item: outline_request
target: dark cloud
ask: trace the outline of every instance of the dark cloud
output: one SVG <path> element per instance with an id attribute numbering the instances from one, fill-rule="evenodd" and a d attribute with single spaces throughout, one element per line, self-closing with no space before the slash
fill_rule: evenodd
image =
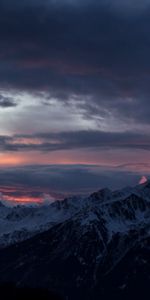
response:
<path id="1" fill-rule="evenodd" d="M 110 132 L 88 131 L 69 132 L 49 133 L 38 133 L 35 135 L 24 135 L 4 136 L 0 136 L 0 147 L 1 151 L 55 151 L 62 150 L 79 149 L 83 148 L 88 149 L 88 148 L 95 149 L 93 148 L 102 149 L 139 149 L 150 150 L 150 136 L 148 135 L 131 132 Z"/>
<path id="2" fill-rule="evenodd" d="M 149 71 L 150 65 L 150 37 L 149 33 L 150 23 L 150 10 L 148 1 L 139 2 L 131 1 L 107 1 L 80 1 L 77 6 L 74 1 L 12 1 L 8 0 L 0 2 L 0 38 L 1 42 L 0 69 L 0 85 L 6 88 L 10 87 L 35 91 L 41 90 L 48 91 L 51 96 L 58 98 L 62 101 L 66 101 L 72 95 L 76 95 L 84 97 L 88 95 L 91 98 L 86 98 L 85 104 L 85 108 L 90 116 L 100 115 L 105 110 L 109 111 L 117 118 L 121 118 L 149 124 L 150 104 L 149 106 L 150 88 L 150 75 Z M 125 8 L 127 12 L 124 16 Z"/>
<path id="3" fill-rule="evenodd" d="M 9 97 L 7 97 L 0 95 L 0 108 L 8 108 L 17 106 L 17 102 L 15 102 L 15 100 L 13 98 Z"/>

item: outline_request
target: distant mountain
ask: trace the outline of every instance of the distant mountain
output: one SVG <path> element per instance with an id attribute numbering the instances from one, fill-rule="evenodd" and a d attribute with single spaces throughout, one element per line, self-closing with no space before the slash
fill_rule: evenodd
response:
<path id="1" fill-rule="evenodd" d="M 0 277 L 0 283 L 14 282 L 18 287 L 30 286 L 29 287 L 40 287 L 49 289 L 55 292 L 59 291 L 64 298 L 70 300 L 79 299 L 91 299 L 95 300 L 102 299 L 132 299 L 141 295 L 141 299 L 149 299 L 150 295 L 150 181 L 147 182 L 134 188 L 127 188 L 113 192 L 108 189 L 104 189 L 94 193 L 88 197 L 74 197 L 55 202 L 48 206 L 35 208 L 22 207 L 8 208 L 2 205 L 0 208 L 1 224 Z"/>

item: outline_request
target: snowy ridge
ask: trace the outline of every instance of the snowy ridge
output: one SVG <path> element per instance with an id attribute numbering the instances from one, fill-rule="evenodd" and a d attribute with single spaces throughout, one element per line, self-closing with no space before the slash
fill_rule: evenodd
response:
<path id="1" fill-rule="evenodd" d="M 71 219 L 75 221 L 78 220 L 83 231 L 84 232 L 89 230 L 88 227 L 95 222 L 101 222 L 105 225 L 105 229 L 107 233 L 107 237 L 110 242 L 113 234 L 121 232 L 128 232 L 131 228 L 135 228 L 142 224 L 148 224 L 150 220 L 150 181 L 134 188 L 127 188 L 113 192 L 107 188 L 94 193 L 88 197 L 73 197 L 67 198 L 62 201 L 58 201 L 54 202 L 49 205 L 27 207 L 25 206 L 19 206 L 9 207 L 0 202 L 0 247 L 1 247 L 24 240 L 38 233 L 51 228 L 56 225 Z"/>

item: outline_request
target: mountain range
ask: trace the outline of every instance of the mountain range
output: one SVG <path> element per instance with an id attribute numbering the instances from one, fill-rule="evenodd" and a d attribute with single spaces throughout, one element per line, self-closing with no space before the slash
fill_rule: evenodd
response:
<path id="1" fill-rule="evenodd" d="M 6 207 L 4 203 L 0 202 L 0 284 L 13 283 L 18 287 L 43 288 L 54 292 L 58 292 L 62 298 L 67 300 L 82 299 L 91 299 L 95 300 L 102 299 L 132 299 L 139 296 L 144 299 L 149 299 L 150 291 L 150 180 L 143 184 L 133 187 L 129 187 L 116 191 L 112 191 L 106 188 L 93 193 L 89 196 L 75 196 L 67 198 L 62 201 L 56 201 L 48 205 L 27 207 L 23 206 Z"/>

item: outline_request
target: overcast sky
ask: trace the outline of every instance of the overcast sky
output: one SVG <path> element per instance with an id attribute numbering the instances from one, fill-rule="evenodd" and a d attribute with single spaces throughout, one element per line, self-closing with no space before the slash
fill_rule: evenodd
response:
<path id="1" fill-rule="evenodd" d="M 10 185 L 10 178 L 8 172 L 14 172 L 14 184 L 20 184 L 18 174 L 24 170 L 24 183 L 22 178 L 21 186 L 27 185 L 27 175 L 38 177 L 35 171 L 31 173 L 32 165 L 43 173 L 47 166 L 42 182 L 47 182 L 46 189 L 50 188 L 53 192 L 67 192 L 93 189 L 106 185 L 113 188 L 120 187 L 124 184 L 134 184 L 143 175 L 149 176 L 150 170 L 150 11 L 150 0 L 45 0 L 0 0 L 0 175 L 4 186 Z M 60 185 L 60 174 L 63 179 Z M 51 172 L 51 168 L 56 171 Z"/>

